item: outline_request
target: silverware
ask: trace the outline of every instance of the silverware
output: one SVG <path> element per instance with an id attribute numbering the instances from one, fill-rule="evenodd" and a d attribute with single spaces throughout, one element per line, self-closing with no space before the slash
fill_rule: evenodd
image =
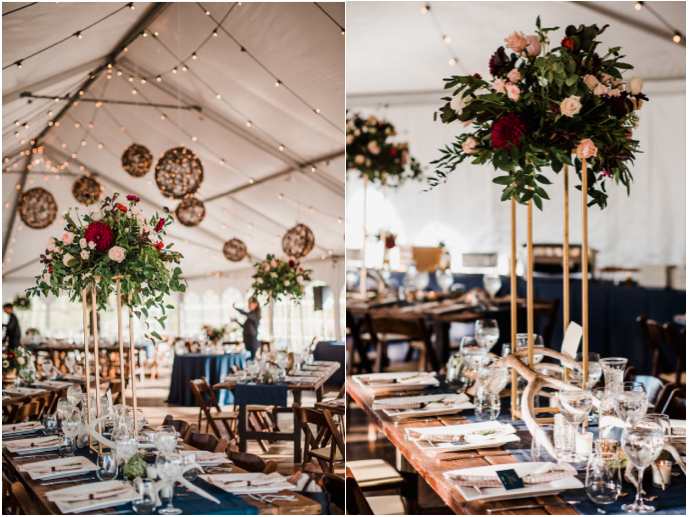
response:
<path id="1" fill-rule="evenodd" d="M 563 502 L 548 504 L 536 504 L 516 506 L 499 508 L 493 508 L 485 509 L 489 513 L 496 513 L 508 511 L 513 511 L 531 509 L 541 508 L 554 506 L 573 505 L 579 504 L 579 501 L 567 501 Z"/>
<path id="2" fill-rule="evenodd" d="M 437 461 L 441 461 L 461 459 L 478 458 L 484 458 L 496 456 L 508 456 L 512 454 L 511 452 L 502 452 L 498 453 L 488 453 L 483 455 L 479 454 L 468 454 L 441 458 L 437 458 Z"/>

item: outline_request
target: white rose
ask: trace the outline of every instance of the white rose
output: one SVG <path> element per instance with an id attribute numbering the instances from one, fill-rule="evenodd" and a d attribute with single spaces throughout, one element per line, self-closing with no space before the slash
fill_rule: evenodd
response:
<path id="1" fill-rule="evenodd" d="M 270 265 L 266 263 L 264 266 L 264 271 L 268 272 L 270 269 Z"/>
<path id="2" fill-rule="evenodd" d="M 140 224 L 144 222 L 145 220 L 144 216 L 141 214 L 137 214 L 136 217 L 138 223 Z"/>
<path id="3" fill-rule="evenodd" d="M 58 248 L 55 239 L 56 238 L 50 237 L 47 245 L 46 248 L 49 252 L 55 252 Z"/>
<path id="4" fill-rule="evenodd" d="M 71 281 L 73 277 L 70 275 L 64 277 L 64 281 L 67 282 Z"/>
<path id="5" fill-rule="evenodd" d="M 65 254 L 63 258 L 63 264 L 68 267 L 69 267 L 69 261 L 73 260 L 74 258 L 71 254 L 67 253 L 69 254 Z"/>
<path id="6" fill-rule="evenodd" d="M 572 96 L 563 100 L 560 106 L 560 110 L 563 115 L 570 117 L 572 117 L 580 112 L 582 106 L 580 102 L 580 97 L 576 96 Z"/>
<path id="7" fill-rule="evenodd" d="M 25 364 L 25 360 L 24 357 L 20 357 L 22 356 L 18 357 L 17 358 L 17 363 L 21 366 Z"/>
<path id="8" fill-rule="evenodd" d="M 88 245 L 87 240 L 85 238 L 81 238 L 79 242 L 81 248 L 86 248 Z"/>
<path id="9" fill-rule="evenodd" d="M 137 206 L 133 206 L 130 208 L 130 212 L 133 214 L 137 215 L 141 213 L 141 208 Z"/>
<path id="10" fill-rule="evenodd" d="M 453 97 L 450 103 L 450 107 L 456 112 L 458 116 L 462 114 L 463 110 L 472 100 L 470 96 L 464 96 L 464 92 L 460 92 Z"/>
<path id="11" fill-rule="evenodd" d="M 264 282 L 262 278 L 257 278 L 257 282 L 259 285 L 264 283 L 262 282 Z"/>
<path id="12" fill-rule="evenodd" d="M 87 260 L 89 258 L 90 254 L 91 253 L 87 250 L 82 250 L 80 255 L 83 260 Z"/>
<path id="13" fill-rule="evenodd" d="M 43 274 L 43 281 L 48 284 L 50 284 L 50 282 L 51 274 L 47 272 Z"/>
<path id="14" fill-rule="evenodd" d="M 94 248 L 95 250 L 96 245 L 97 244 L 93 241 L 91 241 L 88 243 L 88 247 L 93 250 Z"/>
<path id="15" fill-rule="evenodd" d="M 97 207 L 92 207 L 89 214 L 92 221 L 99 221 L 102 219 L 103 215 L 102 211 Z"/>
<path id="16" fill-rule="evenodd" d="M 124 248 L 117 246 L 113 246 L 108 253 L 108 257 L 112 260 L 116 262 L 121 262 L 125 257 L 126 251 Z"/>
<path id="17" fill-rule="evenodd" d="M 637 95 L 642 92 L 643 84 L 643 80 L 638 77 L 633 77 L 628 80 L 626 86 L 626 91 L 633 95 Z"/>
<path id="18" fill-rule="evenodd" d="M 298 275 L 300 276 L 297 276 L 296 281 L 300 284 L 302 284 L 304 279 L 302 275 Z"/>
<path id="19" fill-rule="evenodd" d="M 284 284 L 286 287 L 290 285 L 290 281 L 286 280 L 285 279 Z"/>

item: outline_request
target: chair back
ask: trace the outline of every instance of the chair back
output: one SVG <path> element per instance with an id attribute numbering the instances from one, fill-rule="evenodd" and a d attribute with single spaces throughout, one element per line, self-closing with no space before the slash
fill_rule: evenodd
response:
<path id="1" fill-rule="evenodd" d="M 215 422 L 211 411 L 211 407 L 215 406 L 216 410 L 220 413 L 220 408 L 213 392 L 204 376 L 200 379 L 190 380 L 189 383 L 190 388 L 196 399 L 200 409 L 199 414 L 199 429 L 200 426 L 202 414 L 204 414 L 209 424 L 212 428 L 216 436 L 222 436 Z M 209 405 L 207 405 L 203 395 L 205 394 L 209 400 Z"/>
<path id="2" fill-rule="evenodd" d="M 249 472 L 269 474 L 277 471 L 278 465 L 274 460 L 267 461 L 255 454 L 238 452 L 235 449 L 231 444 L 226 449 L 226 453 L 229 459 L 237 466 Z"/>
<path id="3" fill-rule="evenodd" d="M 361 489 L 349 468 L 346 468 L 346 503 L 346 513 L 349 515 L 373 515 L 373 511 L 365 497 Z"/>
<path id="4" fill-rule="evenodd" d="M 683 389 L 676 388 L 671 393 L 667 401 L 662 410 L 662 414 L 668 415 L 670 419 L 686 420 L 686 412 L 687 408 L 686 403 L 686 393 Z"/>
<path id="5" fill-rule="evenodd" d="M 220 439 L 213 435 L 209 434 L 194 432 L 189 433 L 189 440 L 188 445 L 202 451 L 213 453 L 218 452 L 225 452 L 229 444 L 228 440 L 224 438 Z"/>
<path id="6" fill-rule="evenodd" d="M 648 400 L 650 404 L 657 404 L 658 398 L 666 384 L 660 378 L 648 375 L 640 375 L 638 369 L 634 367 L 628 367 L 625 372 L 624 381 L 633 381 L 642 383 L 648 396 Z"/>
<path id="7" fill-rule="evenodd" d="M 671 322 L 663 324 L 666 336 L 666 342 L 675 350 L 677 357 L 677 361 L 675 371 L 675 378 L 674 383 L 678 385 L 682 384 L 682 373 L 686 373 L 686 327 L 679 330 L 675 324 Z"/>
<path id="8" fill-rule="evenodd" d="M 662 324 L 658 322 L 648 319 L 646 316 L 642 315 L 636 318 L 645 341 L 651 350 L 653 357 L 651 375 L 658 378 L 659 372 L 659 362 L 662 345 L 665 339 L 665 331 Z"/>
<path id="9" fill-rule="evenodd" d="M 354 362 L 355 350 L 359 358 L 358 373 L 373 373 L 373 365 L 369 359 L 367 354 L 368 350 L 364 345 L 361 338 L 361 334 L 363 325 L 363 319 L 356 319 L 348 309 L 346 312 L 346 326 L 348 334 L 351 336 L 353 348 L 349 355 L 347 367 L 347 373 L 351 375 L 355 366 Z"/>
<path id="10" fill-rule="evenodd" d="M 43 415 L 51 406 L 55 393 L 49 392 L 32 397 L 22 405 L 19 408 L 12 423 L 27 421 L 40 421 Z"/>
<path id="11" fill-rule="evenodd" d="M 312 408 L 306 408 L 300 407 L 298 403 L 294 403 L 292 407 L 295 414 L 304 433 L 304 465 L 309 464 L 311 455 L 310 452 L 314 449 L 320 449 L 330 447 L 330 455 L 328 460 L 321 458 L 317 458 L 324 472 L 332 473 L 334 469 L 334 464 L 337 460 L 337 451 L 339 451 L 343 460 L 345 457 L 345 444 L 329 410 L 320 411 Z M 316 426 L 316 434 L 312 430 L 311 425 Z"/>
<path id="12" fill-rule="evenodd" d="M 424 343 L 427 360 L 430 362 L 430 366 L 433 371 L 440 371 L 440 363 L 437 356 L 435 348 L 431 340 L 431 334 L 423 318 L 412 318 L 408 319 L 390 318 L 383 317 L 377 318 L 367 314 L 366 320 L 370 333 L 370 338 L 376 348 L 379 340 L 378 334 L 397 334 L 406 336 L 411 341 L 420 341 Z M 419 365 L 422 370 L 426 368 L 426 365 Z"/>
<path id="13" fill-rule="evenodd" d="M 329 495 L 332 503 L 340 509 L 344 513 L 346 509 L 345 507 L 346 493 L 346 480 L 340 475 L 326 473 L 322 475 L 324 488 Z"/>
<path id="14" fill-rule="evenodd" d="M 188 444 L 188 438 L 191 433 L 198 433 L 199 431 L 196 424 L 187 422 L 183 420 L 175 420 L 172 415 L 166 415 L 162 424 L 163 425 L 171 425 L 179 433 L 182 438 L 184 442 Z"/>

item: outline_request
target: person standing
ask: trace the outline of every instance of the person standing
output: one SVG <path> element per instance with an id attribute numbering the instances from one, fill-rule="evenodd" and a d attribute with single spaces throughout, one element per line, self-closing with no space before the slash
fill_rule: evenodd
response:
<path id="1" fill-rule="evenodd" d="M 13 307 L 11 303 L 6 303 L 3 307 L 4 312 L 9 315 L 9 320 L 5 326 L 6 329 L 4 341 L 7 345 L 9 349 L 15 348 L 20 346 L 21 332 L 18 319 L 13 312 Z"/>
<path id="2" fill-rule="evenodd" d="M 243 338 L 245 347 L 250 353 L 250 359 L 254 361 L 256 353 L 260 346 L 259 342 L 257 338 L 259 324 L 261 316 L 261 311 L 258 302 L 254 297 L 249 300 L 249 312 L 245 311 L 234 306 L 234 307 L 238 312 L 246 317 L 244 323 L 239 323 L 243 328 Z"/>

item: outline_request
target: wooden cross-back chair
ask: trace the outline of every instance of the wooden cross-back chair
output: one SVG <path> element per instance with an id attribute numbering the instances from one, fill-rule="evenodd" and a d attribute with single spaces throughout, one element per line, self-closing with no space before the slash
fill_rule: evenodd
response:
<path id="1" fill-rule="evenodd" d="M 667 401 L 662 409 L 662 414 L 668 415 L 670 419 L 686 420 L 686 415 L 687 405 L 686 392 L 679 388 L 675 388 L 670 394 Z"/>
<path id="2" fill-rule="evenodd" d="M 421 371 L 426 371 L 428 365 L 432 371 L 440 371 L 441 365 L 431 338 L 431 331 L 426 324 L 423 318 L 415 318 L 403 319 L 382 317 L 376 318 L 367 313 L 366 320 L 369 331 L 369 338 L 376 351 L 374 371 L 378 372 L 383 371 L 385 362 L 387 358 L 387 344 L 395 342 L 418 342 L 422 344 L 420 358 L 417 369 Z"/>
<path id="3" fill-rule="evenodd" d="M 249 472 L 269 474 L 277 471 L 278 467 L 278 463 L 273 460 L 266 461 L 266 460 L 255 454 L 243 452 L 239 452 L 237 446 L 233 444 L 229 444 L 225 451 L 229 459 L 237 466 Z"/>
<path id="4" fill-rule="evenodd" d="M 649 319 L 643 315 L 636 318 L 637 323 L 638 323 L 645 341 L 651 350 L 653 358 L 651 371 L 651 375 L 655 377 L 659 377 L 660 361 L 660 357 L 662 349 L 662 345 L 666 339 L 666 334 L 662 324 L 656 321 Z"/>
<path id="5" fill-rule="evenodd" d="M 14 416 L 13 421 L 7 423 L 13 423 L 27 421 L 37 421 L 41 420 L 42 416 L 47 412 L 51 405 L 56 394 L 53 392 L 49 392 L 34 396 L 33 396 L 27 401 L 20 405 Z"/>
<path id="6" fill-rule="evenodd" d="M 670 381 L 678 385 L 686 385 L 686 328 L 678 329 L 674 323 L 668 322 L 663 325 L 667 342 L 675 351 L 677 355 L 677 361 L 673 379 Z M 666 376 L 660 375 L 668 380 Z"/>
<path id="7" fill-rule="evenodd" d="M 199 405 L 199 411 L 198 428 L 201 429 L 201 424 L 204 414 L 207 421 L 206 432 L 210 427 L 218 438 L 223 437 L 217 425 L 218 420 L 222 422 L 231 439 L 237 439 L 235 431 L 239 414 L 237 411 L 225 412 L 222 411 L 212 389 L 204 377 L 200 379 L 190 380 L 189 385 Z M 204 394 L 208 397 L 209 402 L 207 406 L 204 396 Z M 215 414 L 212 410 L 215 409 Z"/>
<path id="8" fill-rule="evenodd" d="M 557 318 L 561 302 L 560 298 L 556 298 L 552 300 L 538 298 L 534 298 L 534 315 L 542 318 L 546 318 L 547 322 L 543 328 L 541 334 L 544 341 L 544 345 L 549 348 L 552 348 L 551 343 L 554 330 L 557 322 Z"/>
<path id="9" fill-rule="evenodd" d="M 172 415 L 166 415 L 162 424 L 163 425 L 171 425 L 180 435 L 184 442 L 188 444 L 189 435 L 193 432 L 195 433 L 199 433 L 199 429 L 195 423 L 190 423 L 183 420 L 178 420 L 174 419 Z"/>
<path id="10" fill-rule="evenodd" d="M 292 408 L 304 433 L 304 453 L 303 466 L 310 464 L 312 459 L 316 459 L 324 473 L 333 473 L 336 464 L 344 463 L 345 447 L 344 441 L 329 410 L 320 411 L 310 408 L 300 407 L 298 403 L 294 403 Z M 314 434 L 310 425 L 316 425 L 316 433 Z"/>
<path id="11" fill-rule="evenodd" d="M 228 446 L 229 443 L 227 439 L 223 438 L 219 438 L 211 434 L 194 432 L 193 429 L 188 436 L 188 445 L 202 451 L 210 452 L 211 453 L 224 452 Z"/>

